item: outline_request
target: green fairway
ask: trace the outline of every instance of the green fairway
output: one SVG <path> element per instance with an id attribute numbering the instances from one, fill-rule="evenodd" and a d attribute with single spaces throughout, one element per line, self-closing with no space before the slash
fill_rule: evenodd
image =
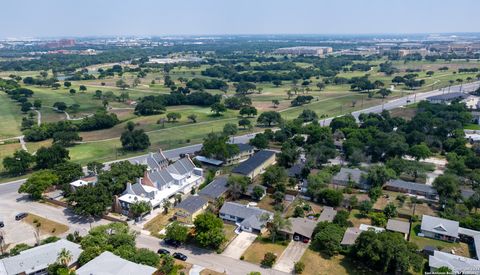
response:
<path id="1" fill-rule="evenodd" d="M 22 134 L 20 130 L 21 121 L 22 119 L 22 115 L 20 110 L 20 106 L 15 102 L 10 99 L 4 92 L 0 92 L 0 139 L 3 139 L 18 136 Z"/>

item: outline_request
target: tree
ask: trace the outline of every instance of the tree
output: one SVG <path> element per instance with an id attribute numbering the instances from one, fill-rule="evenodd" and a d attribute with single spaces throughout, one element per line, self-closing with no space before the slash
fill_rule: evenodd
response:
<path id="1" fill-rule="evenodd" d="M 72 82 L 66 81 L 64 83 L 64 87 L 69 88 L 70 88 L 72 84 L 70 83 Z"/>
<path id="2" fill-rule="evenodd" d="M 300 261 L 299 262 L 295 262 L 294 267 L 294 273 L 297 274 L 302 274 L 305 268 L 305 263 Z"/>
<path id="3" fill-rule="evenodd" d="M 222 134 L 214 133 L 209 133 L 204 139 L 203 145 L 200 153 L 206 157 L 212 157 L 221 160 L 225 160 L 239 153 L 239 149 L 238 145 L 232 144 L 227 143 L 228 137 Z"/>
<path id="4" fill-rule="evenodd" d="M 32 165 L 35 161 L 35 157 L 23 150 L 18 150 L 12 155 L 14 156 L 8 156 L 3 159 L 3 165 L 7 172 L 10 174 L 15 176 L 24 174 Z"/>
<path id="5" fill-rule="evenodd" d="M 95 161 L 93 161 L 88 163 L 87 164 L 87 171 L 92 174 L 97 175 L 104 169 L 105 165 L 103 163 Z"/>
<path id="6" fill-rule="evenodd" d="M 212 104 L 211 107 L 211 112 L 214 112 L 216 116 L 222 115 L 220 114 L 224 112 L 226 111 L 227 111 L 227 110 L 224 104 L 220 103 L 217 102 L 217 103 Z"/>
<path id="7" fill-rule="evenodd" d="M 314 231 L 314 236 L 312 242 L 312 248 L 323 253 L 328 256 L 331 257 L 335 255 L 339 252 L 341 248 L 340 244 L 344 234 L 345 230 L 337 224 L 326 222 L 321 222 L 317 224 L 317 225 Z"/>
<path id="8" fill-rule="evenodd" d="M 395 177 L 395 171 L 382 165 L 373 165 L 375 166 L 371 166 L 369 171 L 367 175 L 367 180 L 371 186 L 376 187 L 380 187 L 384 185 L 387 181 Z"/>
<path id="9" fill-rule="evenodd" d="M 77 131 L 58 131 L 60 132 L 55 132 L 53 135 L 53 142 L 54 144 L 58 144 L 62 146 L 67 147 L 74 145 L 75 142 L 83 140 L 82 139 L 82 137 L 80 137 Z"/>
<path id="10" fill-rule="evenodd" d="M 38 110 L 42 107 L 42 101 L 38 99 L 35 99 L 33 105 L 34 108 Z"/>
<path id="11" fill-rule="evenodd" d="M 166 254 L 161 256 L 161 262 L 160 266 L 158 270 L 161 274 L 172 274 L 173 271 L 175 271 L 175 262 L 174 258 L 170 255 L 169 255 Z"/>
<path id="12" fill-rule="evenodd" d="M 253 117 L 257 115 L 257 109 L 255 107 L 251 106 L 246 106 L 242 108 L 241 108 L 239 112 L 240 115 L 242 116 Z"/>
<path id="13" fill-rule="evenodd" d="M 353 129 L 358 128 L 358 126 L 355 117 L 353 117 L 350 113 L 349 115 L 345 115 L 340 117 L 336 117 L 331 121 L 330 126 L 332 128 L 332 132 L 334 132 L 338 129 L 343 130 L 341 129 L 349 128 Z"/>
<path id="14" fill-rule="evenodd" d="M 74 89 L 70 89 L 69 92 L 72 96 L 76 94 L 76 90 Z"/>
<path id="15" fill-rule="evenodd" d="M 350 226 L 353 224 L 349 221 L 349 217 L 350 213 L 348 211 L 344 210 L 339 210 L 335 216 L 333 220 L 333 223 L 345 228 Z"/>
<path id="16" fill-rule="evenodd" d="M 84 85 L 80 85 L 79 88 L 80 91 L 83 92 L 87 91 L 87 87 Z"/>
<path id="17" fill-rule="evenodd" d="M 55 144 L 50 147 L 42 147 L 37 150 L 36 157 L 36 167 L 39 169 L 50 169 L 54 168 L 57 164 L 63 163 L 70 159 L 68 150 L 67 150 L 62 146 L 58 144 Z"/>
<path id="18" fill-rule="evenodd" d="M 169 210 L 172 205 L 171 201 L 168 199 L 166 198 L 162 200 L 162 206 L 164 209 L 165 214 L 168 214 Z"/>
<path id="19" fill-rule="evenodd" d="M 59 181 L 58 180 L 59 184 L 65 185 L 68 185 L 64 187 L 70 188 L 69 184 L 73 181 L 78 179 L 84 175 L 83 170 L 81 165 L 77 163 L 67 161 L 59 164 L 55 166 L 52 170 L 58 177 Z"/>
<path id="20" fill-rule="evenodd" d="M 277 165 L 273 165 L 268 167 L 267 167 L 262 175 L 262 184 L 268 187 L 273 187 L 276 191 L 280 191 L 284 192 L 285 190 L 285 185 L 288 178 L 288 176 L 285 169 Z"/>
<path id="21" fill-rule="evenodd" d="M 231 175 L 228 179 L 227 182 L 227 186 L 229 187 L 230 195 L 231 193 L 233 199 L 235 200 L 241 197 L 241 195 L 245 193 L 246 192 L 248 187 L 251 183 L 250 179 L 248 177 Z"/>
<path id="22" fill-rule="evenodd" d="M 170 123 L 170 121 L 177 122 L 175 121 L 181 119 L 181 114 L 176 112 L 171 112 L 166 115 L 167 119 Z"/>
<path id="23" fill-rule="evenodd" d="M 55 102 L 53 105 L 53 107 L 57 110 L 62 112 L 66 110 L 68 106 L 63 102 Z"/>
<path id="24" fill-rule="evenodd" d="M 277 108 L 280 104 L 279 100 L 276 99 L 272 100 L 272 102 L 273 108 Z"/>
<path id="25" fill-rule="evenodd" d="M 53 90 L 54 88 L 55 90 L 60 88 L 61 86 L 61 84 L 59 83 L 53 83 L 52 86 Z"/>
<path id="26" fill-rule="evenodd" d="M 23 102 L 21 105 L 21 111 L 24 113 L 26 113 L 31 110 L 32 106 L 33 106 L 30 102 L 26 101 L 27 102 Z"/>
<path id="27" fill-rule="evenodd" d="M 281 213 L 277 211 L 278 212 L 275 212 L 272 219 L 269 224 L 270 235 L 270 239 L 271 239 L 273 243 L 275 243 L 277 236 L 280 235 L 283 230 L 291 230 L 292 226 L 291 222 L 290 220 L 283 217 Z M 268 216 L 264 216 L 266 217 L 260 217 L 267 220 L 271 218 Z"/>
<path id="28" fill-rule="evenodd" d="M 257 133 L 251 140 L 250 138 L 249 144 L 259 149 L 264 149 L 268 147 L 269 141 L 267 135 L 263 133 Z"/>
<path id="29" fill-rule="evenodd" d="M 460 192 L 459 185 L 459 181 L 458 177 L 452 174 L 444 174 L 439 176 L 434 180 L 433 185 L 439 195 L 441 203 L 445 203 L 450 200 L 456 200 L 459 196 Z"/>
<path id="30" fill-rule="evenodd" d="M 195 114 L 191 114 L 187 117 L 192 123 L 196 123 L 197 121 L 197 115 Z"/>
<path id="31" fill-rule="evenodd" d="M 321 82 L 318 82 L 316 85 L 319 91 L 320 91 L 324 90 L 326 86 L 325 83 Z"/>
<path id="32" fill-rule="evenodd" d="M 143 150 L 148 148 L 151 144 L 148 136 L 144 131 L 143 129 L 134 129 L 135 125 L 131 122 L 129 122 L 126 127 L 127 131 L 123 132 L 121 136 L 122 148 L 125 150 L 132 151 Z"/>
<path id="33" fill-rule="evenodd" d="M 426 144 L 422 143 L 423 144 L 419 144 L 412 146 L 409 150 L 409 154 L 413 157 L 418 161 L 422 159 L 425 159 L 431 156 L 432 154 L 429 148 Z"/>
<path id="34" fill-rule="evenodd" d="M 111 195 L 105 187 L 100 184 L 93 186 L 88 185 L 78 189 L 68 197 L 68 202 L 75 214 L 89 218 L 97 217 L 101 217 L 106 211 L 107 207 L 112 206 L 112 200 Z"/>
<path id="35" fill-rule="evenodd" d="M 275 262 L 277 257 L 274 253 L 270 252 L 266 252 L 268 253 L 265 253 L 264 257 L 261 262 L 261 265 L 265 267 L 269 267 L 269 268 L 273 267 L 273 266 Z"/>
<path id="36" fill-rule="evenodd" d="M 359 208 L 358 206 L 360 213 L 365 217 L 366 215 L 367 217 L 370 211 L 371 211 L 373 207 L 373 203 L 369 200 L 365 200 L 361 202 L 360 201 Z"/>
<path id="37" fill-rule="evenodd" d="M 382 190 L 380 186 L 376 186 L 378 187 L 373 187 L 369 189 L 368 194 L 368 195 L 372 202 L 376 202 L 378 199 L 382 194 Z"/>
<path id="38" fill-rule="evenodd" d="M 233 136 L 237 134 L 238 132 L 238 128 L 236 124 L 232 123 L 226 123 L 223 128 L 223 134 L 225 134 L 227 136 Z"/>
<path id="39" fill-rule="evenodd" d="M 243 127 L 243 129 L 251 128 L 252 126 L 251 127 L 251 122 L 250 120 L 246 118 L 243 118 L 239 120 L 238 123 L 239 126 Z"/>
<path id="40" fill-rule="evenodd" d="M 318 115 L 313 111 L 309 109 L 304 109 L 300 115 L 297 117 L 300 119 L 304 122 L 312 122 L 310 121 L 318 120 Z"/>
<path id="41" fill-rule="evenodd" d="M 41 199 L 44 192 L 50 187 L 58 184 L 58 178 L 52 171 L 48 170 L 44 170 L 33 173 L 21 186 L 18 191 L 20 193 L 28 193 L 32 199 L 37 200 Z"/>
<path id="42" fill-rule="evenodd" d="M 383 98 L 384 98 L 390 95 L 393 92 L 390 89 L 382 88 L 378 91 L 378 95 L 379 93 L 382 97 Z"/>
<path id="43" fill-rule="evenodd" d="M 166 228 L 166 239 L 171 240 L 177 241 L 181 243 L 183 243 L 187 240 L 188 234 L 188 228 L 185 226 L 176 221 L 172 223 Z"/>
<path id="44" fill-rule="evenodd" d="M 380 212 L 375 212 L 370 214 L 370 218 L 372 222 L 373 225 L 383 227 L 387 224 L 387 218 L 385 214 Z"/>
<path id="45" fill-rule="evenodd" d="M 215 215 L 211 213 L 207 212 L 198 215 L 194 220 L 195 232 L 195 239 L 198 244 L 203 247 L 212 248 L 217 249 L 225 240 L 225 234 L 223 230 L 223 221 Z"/>
<path id="46" fill-rule="evenodd" d="M 129 86 L 124 79 L 120 79 L 116 81 L 116 86 L 124 90 L 127 88 L 129 88 Z"/>
<path id="47" fill-rule="evenodd" d="M 265 195 L 265 191 L 262 187 L 257 185 L 252 189 L 252 193 L 251 195 L 253 199 L 258 201 Z"/>
<path id="48" fill-rule="evenodd" d="M 279 124 L 282 120 L 280 113 L 273 111 L 268 111 L 261 114 L 260 115 L 257 120 L 258 123 L 262 125 L 270 127 L 273 124 Z"/>
<path id="49" fill-rule="evenodd" d="M 63 248 L 58 254 L 57 259 L 57 263 L 58 263 L 64 266 L 68 267 L 72 261 L 73 260 L 73 256 L 71 252 L 65 248 Z"/>
<path id="50" fill-rule="evenodd" d="M 389 219 L 397 216 L 398 215 L 396 206 L 391 202 L 387 204 L 384 209 L 383 212 L 387 219 Z"/>
<path id="51" fill-rule="evenodd" d="M 342 191 L 325 188 L 318 193 L 317 198 L 320 201 L 329 206 L 336 207 L 340 205 L 343 200 L 343 195 Z"/>
<path id="52" fill-rule="evenodd" d="M 273 80 L 272 83 L 275 87 L 278 87 L 282 85 L 282 81 L 280 80 Z"/>
<path id="53" fill-rule="evenodd" d="M 151 209 L 151 205 L 149 202 L 143 201 L 138 201 L 130 205 L 129 209 L 129 213 L 132 215 L 135 220 L 137 220 L 144 214 L 150 211 Z"/>

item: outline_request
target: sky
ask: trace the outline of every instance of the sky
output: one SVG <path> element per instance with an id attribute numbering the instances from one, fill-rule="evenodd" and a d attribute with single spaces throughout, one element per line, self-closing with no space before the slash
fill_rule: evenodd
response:
<path id="1" fill-rule="evenodd" d="M 83 36 L 122 35 L 150 36 L 157 35 L 202 35 L 225 34 L 334 34 L 429 33 L 480 32 L 480 1 L 476 0 L 307 0 L 40 0 L 1 0 L 0 37 L 4 38 L 37 37 L 79 37 Z"/>

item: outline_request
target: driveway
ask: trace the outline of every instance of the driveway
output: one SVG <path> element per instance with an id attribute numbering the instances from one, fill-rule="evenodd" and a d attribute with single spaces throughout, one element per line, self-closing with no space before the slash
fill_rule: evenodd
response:
<path id="1" fill-rule="evenodd" d="M 257 235 L 252 233 L 244 232 L 242 231 L 228 246 L 224 251 L 222 254 L 225 256 L 236 259 L 239 259 L 248 248 L 255 240 L 257 237 Z"/>
<path id="2" fill-rule="evenodd" d="M 304 242 L 291 241 L 288 246 L 284 251 L 277 261 L 273 268 L 277 270 L 289 273 L 293 272 L 295 262 L 298 262 L 301 258 L 308 247 L 309 244 L 303 243 Z"/>

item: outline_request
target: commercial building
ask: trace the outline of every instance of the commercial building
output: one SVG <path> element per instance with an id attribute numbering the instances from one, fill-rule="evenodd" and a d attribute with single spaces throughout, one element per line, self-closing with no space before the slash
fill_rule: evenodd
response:
<path id="1" fill-rule="evenodd" d="M 294 47 L 280 48 L 274 51 L 275 54 L 282 54 L 301 55 L 322 56 L 333 52 L 333 48 L 331 47 L 308 46 L 307 46 L 296 46 L 298 47 Z"/>

